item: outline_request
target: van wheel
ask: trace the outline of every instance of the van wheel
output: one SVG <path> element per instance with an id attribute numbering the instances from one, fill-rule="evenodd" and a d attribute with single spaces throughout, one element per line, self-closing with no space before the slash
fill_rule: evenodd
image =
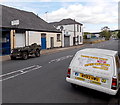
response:
<path id="1" fill-rule="evenodd" d="M 23 52 L 22 54 L 22 58 L 25 60 L 29 59 L 28 58 L 28 56 L 27 52 Z"/>
<path id="2" fill-rule="evenodd" d="M 40 50 L 36 50 L 35 55 L 37 57 L 41 56 L 40 55 Z"/>
<path id="3" fill-rule="evenodd" d="M 74 88 L 78 88 L 78 85 L 71 83 L 71 86 Z"/>

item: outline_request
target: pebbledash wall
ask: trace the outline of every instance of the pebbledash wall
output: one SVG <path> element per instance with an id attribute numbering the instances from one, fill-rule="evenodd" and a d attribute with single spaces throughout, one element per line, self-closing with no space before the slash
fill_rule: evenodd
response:
<path id="1" fill-rule="evenodd" d="M 16 46 L 18 42 L 16 40 L 16 36 L 17 32 L 16 34 L 15 30 L 11 30 L 10 34 L 11 40 L 11 49 L 18 47 L 21 47 L 30 45 L 34 43 L 36 43 L 42 46 L 43 49 L 49 49 L 55 47 L 53 48 L 60 47 L 62 46 L 61 33 L 48 32 L 44 32 L 30 31 L 24 31 L 26 32 L 22 34 L 26 35 L 23 37 L 26 38 L 22 41 L 25 41 L 23 45 L 21 46 Z M 61 40 L 57 41 L 57 37 L 58 33 L 60 35 L 60 39 Z M 53 40 L 53 42 L 51 42 L 51 37 Z M 44 38 L 41 36 L 44 35 Z M 54 45 L 51 45 L 52 44 Z"/>

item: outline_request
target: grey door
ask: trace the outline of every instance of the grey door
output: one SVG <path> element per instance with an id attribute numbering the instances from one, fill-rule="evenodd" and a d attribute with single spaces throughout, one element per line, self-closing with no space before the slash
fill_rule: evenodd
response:
<path id="1" fill-rule="evenodd" d="M 51 48 L 54 48 L 54 37 L 51 37 Z"/>
<path id="2" fill-rule="evenodd" d="M 69 47 L 70 45 L 70 37 L 69 36 L 65 36 L 64 39 L 64 47 Z"/>

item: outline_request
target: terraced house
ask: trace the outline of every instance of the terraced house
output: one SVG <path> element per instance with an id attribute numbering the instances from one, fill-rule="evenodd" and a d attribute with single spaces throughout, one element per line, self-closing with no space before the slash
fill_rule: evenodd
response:
<path id="1" fill-rule="evenodd" d="M 2 50 L 2 55 L 10 54 L 11 49 L 18 47 L 28 46 L 29 45 L 33 43 L 37 43 L 37 44 L 41 45 L 42 49 L 47 49 L 56 47 L 60 47 L 62 46 L 61 39 L 61 32 L 56 29 L 52 26 L 46 22 L 38 16 L 32 12 L 29 12 L 13 8 L 1 5 L 0 6 L 2 13 L 0 13 L 0 20 L 2 20 L 1 24 L 0 25 L 0 33 L 1 31 L 2 35 L 0 35 L 0 42 L 2 45 L 2 47 L 0 47 L 1 52 Z"/>

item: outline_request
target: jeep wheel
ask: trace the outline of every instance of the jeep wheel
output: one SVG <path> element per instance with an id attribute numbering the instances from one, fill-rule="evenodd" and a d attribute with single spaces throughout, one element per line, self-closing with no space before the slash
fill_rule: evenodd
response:
<path id="1" fill-rule="evenodd" d="M 25 60 L 29 59 L 28 58 L 28 56 L 27 52 L 23 52 L 22 54 L 22 58 Z"/>
<path id="2" fill-rule="evenodd" d="M 15 60 L 17 58 L 12 56 L 11 55 L 11 60 Z"/>
<path id="3" fill-rule="evenodd" d="M 37 57 L 41 56 L 40 55 L 40 50 L 36 50 L 35 55 Z"/>

